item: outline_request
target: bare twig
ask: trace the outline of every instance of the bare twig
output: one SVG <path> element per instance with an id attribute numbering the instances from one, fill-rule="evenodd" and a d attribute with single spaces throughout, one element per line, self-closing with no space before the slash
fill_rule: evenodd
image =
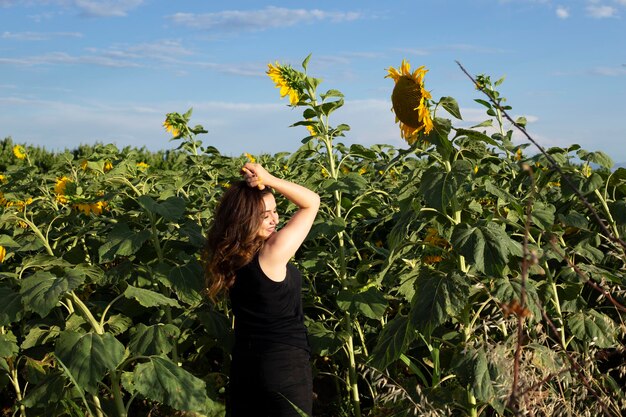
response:
<path id="1" fill-rule="evenodd" d="M 526 300 L 526 281 L 528 276 L 529 264 L 529 254 L 528 245 L 531 221 L 532 219 L 532 204 L 533 200 L 532 197 L 528 201 L 526 208 L 526 215 L 523 242 L 523 255 L 521 269 L 520 307 L 517 316 L 517 337 L 514 361 L 513 383 L 511 393 L 508 401 L 508 405 L 516 415 L 519 414 L 519 397 L 518 392 L 519 370 L 519 366 L 521 358 L 523 331 L 524 315 Z M 525 164 L 524 169 L 529 172 L 532 183 L 531 197 L 534 196 L 535 188 L 534 176 L 530 167 Z"/>

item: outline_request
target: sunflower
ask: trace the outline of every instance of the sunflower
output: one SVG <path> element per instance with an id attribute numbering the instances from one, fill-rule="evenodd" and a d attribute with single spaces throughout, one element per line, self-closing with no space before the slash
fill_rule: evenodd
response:
<path id="1" fill-rule="evenodd" d="M 25 159 L 27 155 L 24 147 L 20 145 L 15 145 L 13 148 L 13 153 L 15 157 L 21 160 Z"/>
<path id="2" fill-rule="evenodd" d="M 403 60 L 400 68 L 398 69 L 391 67 L 387 69 L 388 75 L 384 78 L 391 78 L 395 81 L 395 86 L 392 93 L 392 100 L 393 110 L 396 116 L 396 121 L 400 123 L 401 135 L 409 144 L 413 144 L 417 138 L 417 134 L 422 131 L 427 135 L 433 128 L 433 124 L 430 113 L 429 106 L 429 99 L 431 99 L 431 95 L 424 87 L 424 76 L 428 70 L 423 65 L 411 73 L 409 62 Z"/>
<path id="3" fill-rule="evenodd" d="M 6 255 L 6 251 L 5 247 L 1 246 L 0 247 L 0 263 L 4 262 L 5 257 Z"/>
<path id="4" fill-rule="evenodd" d="M 56 199 L 59 203 L 64 204 L 68 203 L 68 198 L 66 197 L 67 187 L 68 183 L 72 183 L 71 179 L 65 176 L 57 179 L 54 189 L 56 195 Z"/>
<path id="5" fill-rule="evenodd" d="M 268 66 L 268 70 L 266 73 L 275 84 L 275 88 L 280 88 L 280 97 L 282 98 L 289 94 L 290 105 L 296 106 L 300 99 L 295 71 L 289 66 L 282 66 L 277 63 L 274 65 L 270 63 Z"/>
<path id="6" fill-rule="evenodd" d="M 166 119 L 162 124 L 166 131 L 171 133 L 173 137 L 178 137 L 180 133 L 179 129 L 173 126 L 172 121 L 167 118 Z"/>

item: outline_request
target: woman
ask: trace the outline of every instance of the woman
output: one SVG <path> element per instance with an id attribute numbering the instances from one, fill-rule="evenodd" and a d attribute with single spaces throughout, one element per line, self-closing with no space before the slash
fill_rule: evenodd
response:
<path id="1" fill-rule="evenodd" d="M 308 234 L 319 209 L 319 196 L 303 186 L 274 177 L 259 164 L 246 163 L 242 170 L 245 180 L 234 184 L 225 192 L 217 209 L 208 237 L 205 255 L 208 293 L 213 300 L 228 291 L 235 320 L 235 341 L 231 362 L 229 414 L 233 417 L 269 416 L 273 417 L 300 416 L 294 405 L 308 415 L 312 415 L 312 380 L 310 362 L 310 351 L 303 319 L 301 295 L 301 273 L 289 262 Z M 279 219 L 274 196 L 270 188 L 281 194 L 299 208 L 285 226 L 278 230 Z"/>

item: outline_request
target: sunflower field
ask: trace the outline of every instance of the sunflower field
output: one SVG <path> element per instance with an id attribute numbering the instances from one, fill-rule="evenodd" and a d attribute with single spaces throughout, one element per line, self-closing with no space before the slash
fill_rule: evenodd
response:
<path id="1" fill-rule="evenodd" d="M 159 152 L 101 144 L 55 153 L 4 139 L 0 144 L 0 411 L 2 416 L 225 416 L 233 319 L 227 300 L 212 305 L 204 294 L 203 268 L 199 257 L 217 200 L 247 160 L 256 160 L 277 176 L 306 185 L 320 194 L 323 203 L 314 227 L 294 260 L 303 274 L 303 298 L 313 358 L 315 416 L 620 416 L 626 409 L 626 323 L 626 168 L 614 169 L 607 154 L 578 147 L 538 149 L 512 142 L 514 130 L 526 135 L 525 119 L 510 120 L 499 81 L 482 74 L 471 78 L 477 89 L 476 102 L 485 107 L 485 122 L 462 128 L 462 115 L 453 97 L 433 98 L 425 87 L 426 68 L 411 69 L 408 61 L 388 70 L 392 104 L 406 147 L 347 145 L 340 143 L 350 126 L 330 121 L 345 102 L 339 89 L 320 90 L 321 80 L 307 74 L 308 57 L 300 70 L 280 63 L 270 64 L 267 74 L 292 107 L 303 111 L 293 130 L 304 137 L 298 151 L 264 155 L 225 156 L 199 139 L 207 130 L 191 123 L 192 111 L 166 114 L 164 125 L 178 148 Z M 288 217 L 295 207 L 279 199 L 279 211 Z"/>

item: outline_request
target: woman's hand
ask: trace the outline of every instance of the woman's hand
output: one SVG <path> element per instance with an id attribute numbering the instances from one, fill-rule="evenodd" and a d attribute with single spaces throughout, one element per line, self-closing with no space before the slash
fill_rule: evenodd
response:
<path id="1" fill-rule="evenodd" d="M 256 187 L 263 191 L 267 182 L 272 180 L 273 176 L 259 164 L 247 162 L 244 166 L 241 171 L 248 186 L 252 187 Z"/>

